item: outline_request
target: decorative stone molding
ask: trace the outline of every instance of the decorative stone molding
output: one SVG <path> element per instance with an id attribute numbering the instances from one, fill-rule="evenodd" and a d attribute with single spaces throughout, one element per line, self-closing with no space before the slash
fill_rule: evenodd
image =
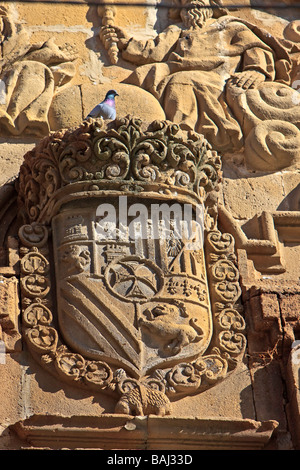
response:
<path id="1" fill-rule="evenodd" d="M 186 450 L 261 450 L 265 448 L 278 425 L 277 421 L 269 421 L 261 422 L 248 419 L 243 420 L 233 419 L 215 419 L 181 418 L 149 416 L 144 418 L 115 415 L 103 415 L 99 417 L 81 416 L 64 417 L 37 415 L 15 424 L 11 427 L 21 439 L 31 446 L 39 448 L 55 448 L 84 449 L 121 449 L 162 450 L 167 449 Z M 122 462 L 118 460 L 115 464 Z"/>
<path id="2" fill-rule="evenodd" d="M 169 188 L 176 189 L 184 196 L 186 190 L 197 198 L 198 194 L 203 198 L 205 191 L 210 192 L 219 182 L 221 162 L 216 153 L 202 136 L 193 132 L 186 133 L 176 125 L 161 121 L 154 121 L 145 134 L 141 129 L 142 121 L 137 119 L 129 120 L 125 118 L 114 122 L 105 130 L 101 121 L 86 121 L 76 129 L 58 131 L 45 138 L 31 151 L 26 154 L 20 170 L 19 189 L 19 201 L 23 206 L 24 219 L 28 222 L 48 221 L 59 208 L 52 205 L 59 201 L 54 195 L 59 189 L 59 199 L 65 202 L 63 198 L 77 191 L 79 196 L 86 197 L 86 191 L 95 191 L 109 187 L 110 190 L 123 190 L 127 193 L 138 192 L 141 198 L 144 193 L 144 185 L 152 191 L 158 192 L 168 199 L 172 193 Z M 75 183 L 77 186 L 68 186 Z"/>
<path id="3" fill-rule="evenodd" d="M 229 88 L 228 97 L 228 101 L 242 127 L 245 140 L 245 158 L 246 166 L 250 169 L 266 172 L 271 171 L 278 171 L 284 168 L 291 167 L 297 168 L 299 165 L 300 133 L 298 124 L 300 115 L 299 107 L 300 99 L 297 92 L 290 86 L 279 83 L 268 82 L 256 88 L 245 91 L 237 88 Z"/>
<path id="4" fill-rule="evenodd" d="M 112 64 L 116 64 L 118 61 L 118 55 L 119 51 L 118 46 L 118 39 L 117 34 L 110 30 L 113 25 L 114 27 L 114 17 L 116 12 L 114 6 L 108 6 L 104 7 L 102 6 L 97 8 L 98 13 L 102 20 L 102 25 L 99 36 L 108 52 L 109 57 Z"/>
<path id="5" fill-rule="evenodd" d="M 36 148 L 26 154 L 20 172 L 18 202 L 25 224 L 19 230 L 21 261 L 21 286 L 24 336 L 31 352 L 47 370 L 63 380 L 92 391 L 108 393 L 117 397 L 116 413 L 141 415 L 154 414 L 163 416 L 171 413 L 171 401 L 187 395 L 202 392 L 224 378 L 235 368 L 245 349 L 244 321 L 239 311 L 240 288 L 232 235 L 219 232 L 217 225 L 217 192 L 220 179 L 220 159 L 201 135 L 183 131 L 173 123 L 156 121 L 149 125 L 130 117 L 106 125 L 101 121 L 85 121 L 79 128 L 55 133 L 41 141 Z M 176 202 L 181 209 L 186 205 L 196 210 L 203 207 L 204 247 L 198 227 L 192 237 L 199 237 L 197 244 L 193 238 L 176 237 L 174 218 L 165 237 L 153 238 L 153 231 L 161 226 L 150 217 L 151 204 L 163 203 Z M 142 203 L 146 213 L 145 227 L 149 229 L 143 239 L 130 237 L 130 223 L 124 220 L 124 212 L 120 205 L 120 196 L 134 204 Z M 119 226 L 103 225 L 98 210 L 100 204 L 109 204 L 116 211 Z"/>
<path id="6" fill-rule="evenodd" d="M 300 364 L 299 341 L 295 341 L 292 345 L 289 356 L 287 365 L 286 374 L 287 391 L 289 404 L 288 407 L 288 418 L 293 428 L 293 443 L 297 451 L 300 447 L 300 430 L 299 426 L 300 408 L 300 389 L 299 374 Z"/>

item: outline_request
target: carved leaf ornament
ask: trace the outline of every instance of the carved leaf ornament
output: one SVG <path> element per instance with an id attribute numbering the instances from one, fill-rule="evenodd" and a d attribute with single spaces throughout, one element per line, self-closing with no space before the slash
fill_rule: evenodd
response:
<path id="1" fill-rule="evenodd" d="M 146 132 L 142 132 L 142 122 L 136 118 L 129 121 L 125 118 L 116 122 L 116 128 L 103 129 L 102 123 L 98 121 L 90 122 L 86 121 L 77 129 L 56 132 L 45 138 L 31 151 L 25 155 L 25 161 L 21 168 L 20 183 L 20 200 L 23 204 L 26 216 L 30 222 L 39 220 L 49 201 L 56 191 L 71 183 L 99 181 L 125 181 L 155 183 L 171 185 L 198 192 L 201 187 L 207 188 L 217 182 L 219 165 L 212 162 L 217 159 L 207 142 L 201 135 L 191 132 L 185 141 L 178 125 L 155 121 Z M 209 149 L 210 161 L 203 161 L 203 155 L 207 153 Z"/>
<path id="2" fill-rule="evenodd" d="M 182 396 L 202 392 L 227 376 L 236 366 L 245 349 L 244 321 L 237 307 L 240 295 L 239 274 L 234 261 L 234 241 L 231 235 L 221 233 L 217 227 L 216 194 L 220 180 L 220 159 L 201 135 L 183 131 L 177 126 L 167 121 L 148 124 L 129 117 L 107 124 L 100 120 L 84 121 L 80 127 L 51 134 L 25 155 L 19 178 L 19 212 L 25 223 L 19 230 L 21 261 L 21 286 L 24 336 L 31 352 L 45 368 L 63 380 L 91 390 L 115 395 L 117 402 L 115 410 L 119 413 L 146 415 L 151 413 L 162 415 L 171 413 L 171 401 Z M 178 206 L 180 210 L 188 205 L 195 211 L 200 205 L 203 209 L 203 242 L 195 245 L 194 238 L 198 232 L 178 237 L 178 227 L 173 211 L 168 228 L 161 237 L 162 219 L 153 219 L 151 210 L 169 202 Z M 113 207 L 118 227 L 110 222 L 103 228 L 99 207 Z M 144 214 L 143 224 L 130 213 L 137 205 Z M 132 237 L 131 228 L 144 230 L 144 236 Z M 128 214 L 121 206 L 126 198 Z"/>

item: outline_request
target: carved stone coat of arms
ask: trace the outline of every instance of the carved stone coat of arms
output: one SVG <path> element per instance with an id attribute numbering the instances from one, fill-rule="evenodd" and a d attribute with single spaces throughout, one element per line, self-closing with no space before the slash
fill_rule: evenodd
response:
<path id="1" fill-rule="evenodd" d="M 78 129 L 54 133 L 26 155 L 20 172 L 19 191 L 19 207 L 25 223 L 20 227 L 23 325 L 29 349 L 50 373 L 87 389 L 116 396 L 116 412 L 142 415 L 152 413 L 162 415 L 170 413 L 173 399 L 203 391 L 225 377 L 236 365 L 244 350 L 244 321 L 237 308 L 240 292 L 232 237 L 219 231 L 217 227 L 217 193 L 220 180 L 220 159 L 201 135 L 184 131 L 170 122 L 154 122 L 148 125 L 129 117 L 109 124 L 95 120 L 85 121 Z"/>

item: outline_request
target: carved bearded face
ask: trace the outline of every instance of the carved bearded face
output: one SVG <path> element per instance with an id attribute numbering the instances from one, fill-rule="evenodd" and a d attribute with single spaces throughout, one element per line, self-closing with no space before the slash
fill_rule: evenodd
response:
<path id="1" fill-rule="evenodd" d="M 189 28 L 203 27 L 206 21 L 213 16 L 213 10 L 210 8 L 199 8 L 199 6 L 210 6 L 209 0 L 195 0 L 190 2 L 189 1 L 189 5 L 193 5 L 193 8 L 186 9 L 182 9 L 180 15 L 185 26 Z"/>

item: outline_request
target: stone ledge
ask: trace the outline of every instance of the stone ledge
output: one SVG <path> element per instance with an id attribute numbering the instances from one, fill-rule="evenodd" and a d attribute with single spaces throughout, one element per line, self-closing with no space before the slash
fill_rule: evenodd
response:
<path id="1" fill-rule="evenodd" d="M 152 415 L 145 417 L 105 414 L 98 417 L 92 416 L 80 416 L 64 417 L 49 415 L 34 415 L 26 420 L 15 423 L 11 428 L 27 445 L 35 448 L 70 449 L 134 450 L 227 450 L 261 450 L 266 446 L 279 423 L 275 421 L 260 422 L 249 419 L 231 419 L 209 418 L 204 419 L 192 418 L 160 417 Z"/>

